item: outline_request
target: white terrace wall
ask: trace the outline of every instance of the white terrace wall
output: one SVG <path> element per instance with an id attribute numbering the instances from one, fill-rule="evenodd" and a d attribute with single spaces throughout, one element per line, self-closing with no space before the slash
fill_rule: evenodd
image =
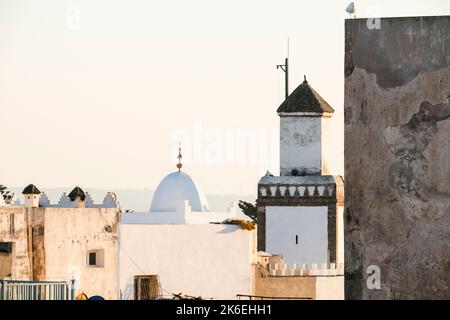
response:
<path id="1" fill-rule="evenodd" d="M 208 224 L 212 222 L 222 222 L 227 219 L 235 219 L 250 220 L 250 218 L 241 213 L 237 203 L 232 203 L 225 212 L 213 212 L 209 211 L 205 212 L 199 211 L 193 211 L 187 199 L 178 205 L 177 211 L 169 212 L 142 212 L 124 213 L 122 216 L 122 222 L 126 224 Z"/>
<path id="2" fill-rule="evenodd" d="M 326 264 L 328 263 L 324 263 L 316 264 L 318 263 L 308 264 L 297 264 L 275 263 L 274 265 L 270 264 L 268 268 L 269 275 L 276 276 L 285 276 L 289 277 L 294 276 L 331 276 L 344 275 L 344 264 L 340 262 L 339 266 L 334 263 Z"/>
<path id="3" fill-rule="evenodd" d="M 256 261 L 256 230 L 248 231 L 234 225 L 199 224 L 185 225 L 162 225 L 122 224 L 120 232 L 120 258 L 119 277 L 121 294 L 123 299 L 133 299 L 133 280 L 135 275 L 159 275 L 160 282 L 164 295 L 176 294 L 180 293 L 204 298 L 225 299 L 236 299 L 236 294 L 254 294 L 254 265 Z"/>
<path id="4" fill-rule="evenodd" d="M 316 279 L 316 300 L 345 300 L 345 290 L 344 275 L 339 275 L 337 276 L 319 276 L 315 277 Z"/>

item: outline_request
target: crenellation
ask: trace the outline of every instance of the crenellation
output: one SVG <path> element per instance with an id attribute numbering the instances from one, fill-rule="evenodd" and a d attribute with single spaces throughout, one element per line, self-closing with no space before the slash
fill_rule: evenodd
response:
<path id="1" fill-rule="evenodd" d="M 41 192 L 39 200 L 39 206 L 44 207 L 49 207 L 51 205 L 50 202 L 50 201 L 46 193 L 45 192 Z"/>
<path id="2" fill-rule="evenodd" d="M 315 276 L 313 277 L 326 276 L 342 276 L 344 273 L 344 265 L 345 264 L 341 263 L 337 265 L 334 263 L 317 263 L 303 264 L 295 263 L 291 264 L 285 263 L 277 263 L 268 266 L 269 270 L 269 276 L 278 277 L 308 277 Z"/>
<path id="3" fill-rule="evenodd" d="M 39 199 L 39 206 L 47 208 L 75 208 L 79 207 L 90 208 L 121 208 L 121 204 L 114 192 L 108 192 L 101 203 L 96 203 L 92 196 L 89 192 L 86 192 L 84 200 L 72 201 L 65 191 L 62 195 L 61 195 L 57 203 L 52 203 L 45 192 L 41 192 Z"/>
<path id="4" fill-rule="evenodd" d="M 331 185 L 305 185 L 293 184 L 289 185 L 283 184 L 277 184 L 275 185 L 262 185 L 258 188 L 260 197 L 282 197 L 286 198 L 293 197 L 333 197 L 334 192 L 335 188 Z"/>
<path id="5" fill-rule="evenodd" d="M 89 192 L 86 192 L 86 197 L 84 201 L 85 201 L 85 206 L 86 208 L 93 207 L 94 207 L 94 201 L 92 197 Z"/>
<path id="6" fill-rule="evenodd" d="M 71 201 L 69 197 L 67 195 L 65 191 L 61 196 L 58 202 L 58 207 L 70 208 L 74 208 L 75 206 Z"/>

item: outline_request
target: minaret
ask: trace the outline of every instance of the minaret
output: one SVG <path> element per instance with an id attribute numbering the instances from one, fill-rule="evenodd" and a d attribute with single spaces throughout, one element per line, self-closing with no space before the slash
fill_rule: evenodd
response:
<path id="1" fill-rule="evenodd" d="M 22 192 L 24 196 L 24 205 L 27 207 L 39 207 L 39 200 L 41 192 L 37 189 L 37 187 L 30 183 L 27 187 L 26 186 Z"/>
<path id="2" fill-rule="evenodd" d="M 280 176 L 289 176 L 324 175 L 329 175 L 328 164 L 327 140 L 329 139 L 327 130 L 328 126 L 328 121 L 334 111 L 332 107 L 310 86 L 305 76 L 303 83 L 296 88 L 277 109 L 277 112 L 280 117 Z"/>
<path id="3" fill-rule="evenodd" d="M 344 189 L 342 177 L 330 175 L 328 168 L 328 156 L 327 149 L 328 143 L 327 124 L 334 110 L 309 84 L 305 76 L 304 80 L 285 100 L 277 110 L 280 120 L 280 176 L 267 175 L 259 179 L 257 193 L 258 251 L 264 251 L 274 254 L 282 254 L 286 263 L 330 263 L 339 264 L 343 262 L 343 211 Z"/>

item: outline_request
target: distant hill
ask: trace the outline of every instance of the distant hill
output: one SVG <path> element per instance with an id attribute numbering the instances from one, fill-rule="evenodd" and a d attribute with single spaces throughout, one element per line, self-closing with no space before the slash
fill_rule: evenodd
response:
<path id="1" fill-rule="evenodd" d="M 90 193 L 96 203 L 102 202 L 107 192 L 115 192 L 124 209 L 134 210 L 136 212 L 144 212 L 149 210 L 150 205 L 153 194 L 153 190 L 149 189 L 102 189 L 85 187 L 84 190 Z M 240 199 L 248 202 L 255 202 L 255 196 L 247 195 L 246 196 L 240 195 L 206 195 L 211 211 L 225 211 L 232 202 L 238 202 Z M 52 203 L 56 203 L 59 199 L 63 192 L 69 193 L 72 188 L 50 188 L 40 190 L 45 191 Z M 23 201 L 21 193 L 24 188 L 7 188 L 16 193 L 21 202 Z"/>

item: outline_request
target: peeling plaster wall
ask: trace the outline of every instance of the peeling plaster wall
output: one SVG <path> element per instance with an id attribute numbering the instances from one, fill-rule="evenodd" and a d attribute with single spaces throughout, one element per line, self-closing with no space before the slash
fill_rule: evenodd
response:
<path id="1" fill-rule="evenodd" d="M 100 295 L 107 299 L 119 299 L 118 278 L 119 229 L 120 217 L 119 209 L 113 208 L 108 209 L 102 208 L 35 208 L 32 212 L 36 215 L 43 211 L 45 215 L 44 239 L 45 255 L 45 280 L 58 280 L 76 278 L 76 293 L 83 292 L 89 296 Z M 104 250 L 104 267 L 88 267 L 88 252 L 92 250 Z"/>
<path id="2" fill-rule="evenodd" d="M 0 206 L 0 242 L 13 242 L 11 275 L 8 279 L 22 280 L 57 281 L 75 279 L 76 293 L 85 292 L 88 296 L 101 295 L 107 299 L 115 299 L 119 298 L 118 281 L 118 256 L 119 246 L 118 239 L 120 219 L 119 208 L 35 208 Z M 89 250 L 104 250 L 104 267 L 89 267 L 87 257 Z M 30 238 L 27 229 L 27 219 L 30 226 Z M 32 247 L 32 252 L 28 249 Z"/>
<path id="3" fill-rule="evenodd" d="M 340 263 L 344 263 L 345 259 L 345 252 L 344 231 L 344 208 L 342 205 L 338 205 L 340 206 L 337 206 L 336 229 L 336 240 L 337 244 L 336 249 L 337 251 L 336 256 L 336 262 L 338 266 L 339 264 Z"/>
<path id="4" fill-rule="evenodd" d="M 26 280 L 30 280 L 30 266 L 27 236 L 26 209 L 22 207 L 0 206 L 0 242 L 13 242 L 13 247 L 11 263 L 11 276 L 5 278 L 5 279 Z"/>
<path id="5" fill-rule="evenodd" d="M 30 208 L 26 210 L 28 210 L 29 217 L 29 222 L 31 226 L 32 234 L 32 260 L 33 271 L 32 280 L 44 281 L 46 280 L 45 275 L 45 244 L 44 240 L 45 224 L 45 208 Z"/>
<path id="6" fill-rule="evenodd" d="M 449 150 L 450 124 L 450 17 L 381 18 L 381 29 L 368 29 L 366 19 L 346 20 L 345 93 L 345 167 L 346 187 L 345 191 L 346 217 L 345 225 L 346 245 L 346 298 L 355 299 L 450 299 L 450 173 Z M 366 285 L 367 277 L 366 271 L 371 264 L 381 268 L 381 288 L 369 290 Z"/>

